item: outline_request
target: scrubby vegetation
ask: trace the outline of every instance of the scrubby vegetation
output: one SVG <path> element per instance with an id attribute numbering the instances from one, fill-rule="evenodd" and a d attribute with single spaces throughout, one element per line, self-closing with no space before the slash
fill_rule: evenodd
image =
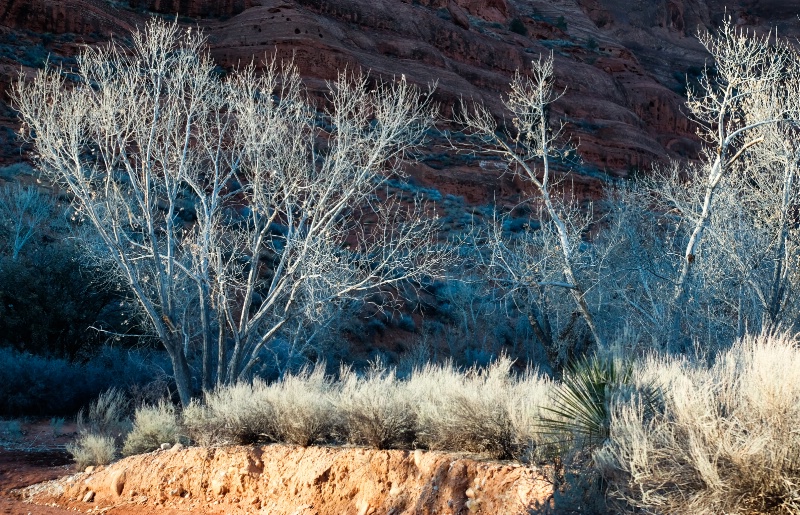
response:
<path id="1" fill-rule="evenodd" d="M 44 358 L 0 349 L 0 401 L 8 414 L 33 408 L 54 414 L 83 405 L 88 395 L 110 388 L 79 415 L 80 438 L 69 448 L 79 465 L 97 464 L 183 439 L 208 446 L 276 442 L 305 446 L 323 443 L 444 450 L 556 465 L 555 483 L 594 492 L 604 488 L 620 510 L 660 513 L 800 513 L 800 443 L 796 427 L 800 414 L 800 349 L 792 333 L 800 329 L 800 234 L 796 229 L 800 195 L 800 53 L 779 39 L 744 34 L 728 21 L 717 34 L 700 36 L 715 63 L 697 74 L 686 106 L 706 145 L 695 162 L 670 164 L 633 183 L 608 183 L 603 200 L 582 204 L 569 193 L 565 178 L 578 169 L 565 127 L 549 118 L 558 99 L 552 57 L 536 60 L 529 72 L 517 72 L 503 101 L 510 122 L 501 124 L 485 106 L 460 104 L 446 136 L 458 152 L 516 173 L 534 195 L 510 215 L 488 205 L 468 210 L 462 200 L 403 180 L 401 162 L 431 132 L 437 111 L 428 96 L 406 83 L 378 84 L 343 74 L 330 87 L 329 107 L 320 108 L 304 96 L 297 71 L 268 62 L 262 77 L 253 66 L 222 78 L 202 50 L 202 37 L 156 21 L 135 36 L 132 49 L 87 50 L 75 83 L 51 69 L 16 88 L 16 98 L 39 168 L 71 194 L 73 219 L 62 227 L 82 243 L 62 262 L 52 261 L 41 236 L 55 205 L 29 189 L 4 190 L 0 292 L 4 345 L 57 357 Z M 65 345 L 109 307 L 109 299 L 80 289 L 79 270 L 101 270 L 134 323 L 169 354 L 172 390 L 148 394 L 145 368 L 109 351 L 110 365 L 79 344 Z M 393 355 L 374 348 L 371 362 L 325 364 L 335 341 L 365 341 L 396 330 L 414 339 Z M 52 263 L 51 279 L 20 276 L 32 287 L 24 296 L 17 276 L 39 272 L 32 263 Z M 97 301 L 83 317 L 71 316 L 72 299 Z M 53 401 L 50 382 L 77 385 Z M 58 311 L 41 307 L 51 296 L 69 296 Z M 70 269 L 73 255 L 94 264 Z M 44 320 L 35 331 L 27 315 Z"/>
<path id="2" fill-rule="evenodd" d="M 167 390 L 166 381 L 158 378 L 168 364 L 167 358 L 159 353 L 106 347 L 95 351 L 89 360 L 84 362 L 38 356 L 0 347 L 0 416 L 72 416 L 107 389 L 115 387 L 136 393 L 145 400 L 164 395 Z M 151 391 L 155 386 L 157 391 Z"/>
<path id="3" fill-rule="evenodd" d="M 90 433 L 80 434 L 73 443 L 67 445 L 66 450 L 72 455 L 78 469 L 83 469 L 89 466 L 105 465 L 110 463 L 118 456 L 113 438 L 106 436 Z"/>
<path id="4" fill-rule="evenodd" d="M 350 443 L 378 448 L 423 448 L 469 452 L 497 458 L 515 458 L 530 462 L 538 450 L 548 444 L 548 436 L 538 428 L 543 406 L 549 406 L 553 382 L 535 371 L 519 375 L 512 371 L 512 362 L 505 358 L 485 368 L 459 369 L 449 364 L 419 368 L 406 377 L 398 377 L 395 370 L 374 365 L 362 374 L 344 368 L 337 377 L 325 375 L 323 368 L 306 369 L 270 384 L 260 381 L 220 387 L 206 394 L 202 402 L 195 401 L 179 413 L 162 402 L 136 409 L 132 430 L 124 439 L 123 454 L 155 450 L 162 443 L 173 443 L 184 433 L 194 442 L 206 445 L 278 442 L 306 446 L 316 443 Z M 91 406 L 95 419 L 116 418 L 116 393 L 108 392 Z"/>
<path id="5" fill-rule="evenodd" d="M 175 407 L 170 403 L 163 400 L 153 406 L 144 405 L 136 409 L 134 416 L 131 430 L 126 437 L 122 449 L 122 455 L 127 456 L 149 452 L 157 449 L 165 443 L 170 444 L 178 443 L 181 435 L 180 428 L 175 415 Z"/>
<path id="6" fill-rule="evenodd" d="M 763 335 L 743 339 L 716 357 L 711 365 L 680 357 L 653 356 L 637 367 L 634 376 L 638 387 L 658 383 L 662 393 L 658 409 L 650 410 L 636 397 L 615 403 L 612 410 L 609 439 L 595 457 L 598 466 L 610 482 L 612 496 L 649 511 L 677 514 L 752 513 L 798 513 L 800 509 L 800 436 L 796 427 L 800 416 L 800 351 L 797 340 L 784 335 L 772 336 Z"/>
<path id="7" fill-rule="evenodd" d="M 374 366 L 360 375 L 347 368 L 336 378 L 324 375 L 323 368 L 309 369 L 270 384 L 259 382 L 220 387 L 180 412 L 164 401 L 136 409 L 132 425 L 121 414 L 126 403 L 117 391 L 107 392 L 90 407 L 81 437 L 69 449 L 82 466 L 106 462 L 115 456 L 122 440 L 122 455 L 151 451 L 189 436 L 192 442 L 210 446 L 244 443 L 335 444 L 353 443 L 378 448 L 417 448 L 454 451 L 537 464 L 556 463 L 557 484 L 585 502 L 603 503 L 600 476 L 608 487 L 610 499 L 622 511 L 639 508 L 658 513 L 797 513 L 800 475 L 796 422 L 800 414 L 800 347 L 797 340 L 783 334 L 745 338 L 710 361 L 653 354 L 621 367 L 619 359 L 594 358 L 572 368 L 568 382 L 553 381 L 535 371 L 513 373 L 511 360 L 501 359 L 486 368 L 457 369 L 451 365 L 429 365 L 401 378 L 394 370 Z"/>

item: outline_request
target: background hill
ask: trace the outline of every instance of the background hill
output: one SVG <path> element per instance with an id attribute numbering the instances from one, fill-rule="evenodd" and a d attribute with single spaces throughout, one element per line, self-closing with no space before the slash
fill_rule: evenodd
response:
<path id="1" fill-rule="evenodd" d="M 800 1 L 754 0 L 636 0 L 223 0 L 1 0 L 0 5 L 0 163 L 21 161 L 20 143 L 14 138 L 15 120 L 6 95 L 21 66 L 28 73 L 49 59 L 67 65 L 80 46 L 123 37 L 153 14 L 178 15 L 181 23 L 200 26 L 209 37 L 212 55 L 225 68 L 271 53 L 295 59 L 311 90 L 319 90 L 339 69 L 360 67 L 385 78 L 402 74 L 419 85 L 438 81 L 437 96 L 446 107 L 461 96 L 482 101 L 496 108 L 513 72 L 541 54 L 554 52 L 558 85 L 566 91 L 553 113 L 568 123 L 567 132 L 584 160 L 572 180 L 585 195 L 597 195 L 597 179 L 606 176 L 627 177 L 669 157 L 694 157 L 699 146 L 692 127 L 682 112 L 686 83 L 697 77 L 707 58 L 694 36 L 698 29 L 714 29 L 727 12 L 740 25 L 761 33 L 776 27 L 782 36 L 800 36 L 796 15 L 800 10 Z M 433 144 L 413 174 L 425 184 L 465 198 L 469 204 L 483 204 L 497 198 L 516 204 L 520 187 L 493 167 Z"/>

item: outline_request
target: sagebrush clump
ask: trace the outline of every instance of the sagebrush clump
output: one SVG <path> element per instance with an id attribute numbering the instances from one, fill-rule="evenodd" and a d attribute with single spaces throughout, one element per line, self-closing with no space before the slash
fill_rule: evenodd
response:
<path id="1" fill-rule="evenodd" d="M 274 416 L 272 407 L 266 395 L 268 387 L 263 381 L 255 380 L 252 384 L 242 383 L 214 390 L 205 394 L 202 402 L 194 401 L 183 411 L 183 422 L 191 438 L 204 445 L 247 444 L 267 439 Z"/>
<path id="2" fill-rule="evenodd" d="M 151 406 L 145 405 L 136 409 L 131 430 L 126 436 L 122 450 L 123 456 L 127 456 L 149 452 L 156 450 L 164 443 L 171 444 L 178 443 L 182 432 L 176 414 L 174 405 L 161 400 L 158 404 Z"/>
<path id="3" fill-rule="evenodd" d="M 745 338 L 717 357 L 711 366 L 686 359 L 659 357 L 650 358 L 636 373 L 639 383 L 659 382 L 664 401 L 659 411 L 648 411 L 637 399 L 614 406 L 609 441 L 594 457 L 609 482 L 612 495 L 642 509 L 667 514 L 765 513 L 794 514 L 800 512 L 800 433 L 796 424 L 800 418 L 800 349 L 795 338 L 763 335 Z"/>
<path id="4" fill-rule="evenodd" d="M 260 381 L 221 388 L 206 394 L 204 403 L 194 402 L 183 411 L 183 422 L 192 441 L 208 445 L 275 441 L 306 446 L 315 443 L 350 443 L 378 448 L 424 448 L 471 452 L 493 457 L 531 459 L 546 441 L 536 429 L 541 422 L 541 406 L 547 406 L 552 382 L 533 370 L 519 376 L 511 371 L 511 360 L 504 358 L 484 369 L 472 368 L 465 372 L 451 365 L 429 366 L 415 370 L 408 378 L 399 378 L 393 370 L 374 365 L 361 375 L 348 368 L 343 369 L 338 380 L 325 375 L 323 366 L 304 370 L 268 385 Z"/>
<path id="5" fill-rule="evenodd" d="M 117 454 L 116 446 L 114 438 L 102 435 L 88 433 L 80 435 L 74 442 L 66 446 L 66 451 L 72 455 L 78 469 L 83 469 L 89 466 L 105 465 L 110 463 L 116 458 Z"/>
<path id="6" fill-rule="evenodd" d="M 336 400 L 336 410 L 342 421 L 341 426 L 343 439 L 354 444 L 366 445 L 379 449 L 411 446 L 415 438 L 417 426 L 414 400 L 405 384 L 397 378 L 395 370 L 382 368 L 376 363 L 363 378 L 348 369 L 341 371 L 341 389 Z"/>

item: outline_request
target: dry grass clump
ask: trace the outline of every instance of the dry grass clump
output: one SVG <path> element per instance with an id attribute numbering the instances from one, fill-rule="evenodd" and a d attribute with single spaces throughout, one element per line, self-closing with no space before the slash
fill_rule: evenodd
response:
<path id="1" fill-rule="evenodd" d="M 341 420 L 342 436 L 350 443 L 366 445 L 379 449 L 411 446 L 414 439 L 416 427 L 416 419 L 413 400 L 406 384 L 398 379 L 394 369 L 385 370 L 377 364 L 368 371 L 365 377 L 361 378 L 351 370 L 343 370 L 341 374 L 341 388 L 336 400 L 336 408 Z"/>
<path id="2" fill-rule="evenodd" d="M 273 415 L 272 406 L 267 398 L 267 386 L 263 381 L 257 380 L 251 384 L 243 383 L 216 389 L 205 394 L 203 403 L 194 401 L 183 411 L 183 423 L 191 439 L 203 445 L 247 444 L 265 439 L 270 432 L 270 426 Z"/>
<path id="3" fill-rule="evenodd" d="M 264 390 L 265 398 L 271 408 L 272 417 L 268 425 L 268 434 L 275 441 L 305 446 L 330 438 L 335 428 L 337 415 L 333 401 L 335 390 L 334 384 L 330 378 L 326 376 L 324 365 L 318 365 L 313 369 L 305 368 L 298 373 L 286 375 L 280 380 L 270 385 Z"/>
<path id="4" fill-rule="evenodd" d="M 800 513 L 800 352 L 796 341 L 786 336 L 760 336 L 745 338 L 720 355 L 711 367 L 672 358 L 650 359 L 637 373 L 643 382 L 649 377 L 661 377 L 662 409 L 650 414 L 635 400 L 618 405 L 613 411 L 609 441 L 595 456 L 596 463 L 611 485 L 613 495 L 649 512 L 682 514 L 751 513 Z"/>
<path id="5" fill-rule="evenodd" d="M 77 424 L 79 432 L 85 434 L 89 433 L 111 437 L 119 441 L 130 429 L 130 422 L 128 417 L 129 403 L 127 398 L 123 392 L 115 388 L 111 388 L 99 395 L 97 399 L 90 404 L 88 410 L 81 409 L 77 416 Z"/>
<path id="6" fill-rule="evenodd" d="M 202 445 L 219 445 L 267 440 L 306 446 L 316 443 L 342 441 L 381 449 L 420 446 L 436 449 L 472 452 L 498 458 L 532 459 L 544 440 L 537 430 L 541 421 L 541 406 L 548 405 L 551 382 L 532 371 L 520 376 L 511 373 L 512 362 L 504 358 L 485 369 L 474 368 L 464 372 L 449 365 L 439 366 L 429 365 L 416 371 L 407 379 L 399 379 L 394 369 L 386 369 L 377 364 L 362 375 L 343 368 L 338 381 L 326 376 L 323 365 L 288 375 L 269 385 L 259 381 L 221 388 L 205 395 L 203 403 L 193 402 L 183 411 L 183 424 L 192 440 Z"/>
<path id="7" fill-rule="evenodd" d="M 547 382 L 532 373 L 520 381 L 511 374 L 512 360 L 502 358 L 485 369 L 472 368 L 465 373 L 448 366 L 429 366 L 415 372 L 408 383 L 416 402 L 418 423 L 417 440 L 428 448 L 479 453 L 498 459 L 508 459 L 530 454 L 531 447 L 536 445 L 538 437 L 533 434 L 529 425 L 538 415 L 538 405 L 546 403 Z"/>
<path id="8" fill-rule="evenodd" d="M 545 458 L 547 453 L 552 446 L 554 436 L 541 430 L 543 416 L 552 404 L 552 394 L 554 387 L 554 382 L 534 369 L 528 369 L 525 373 L 518 377 L 511 385 L 512 390 L 507 407 L 514 433 L 514 457 L 524 462 L 535 462 Z"/>
<path id="9" fill-rule="evenodd" d="M 76 463 L 77 469 L 83 469 L 89 466 L 105 465 L 110 463 L 116 458 L 116 447 L 114 438 L 97 434 L 89 433 L 83 433 L 74 442 L 66 445 L 67 452 L 71 454 Z"/>
<path id="10" fill-rule="evenodd" d="M 90 404 L 87 410 L 81 409 L 77 416 L 77 422 L 79 437 L 65 448 L 72 455 L 78 469 L 82 469 L 90 465 L 104 465 L 113 461 L 117 455 L 117 445 L 123 439 L 130 429 L 130 421 L 128 417 L 129 402 L 125 395 L 119 390 L 112 388 L 100 394 L 98 398 Z"/>
<path id="11" fill-rule="evenodd" d="M 324 366 L 320 365 L 313 369 L 304 369 L 296 374 L 288 374 L 278 381 L 269 385 L 257 379 L 252 384 L 244 383 L 223 387 L 205 394 L 203 403 L 193 402 L 183 411 L 183 423 L 190 438 L 201 445 L 247 444 L 259 441 L 276 441 L 306 446 L 331 437 L 336 423 L 336 413 L 332 399 L 334 393 L 333 382 L 325 374 Z"/>
<path id="12" fill-rule="evenodd" d="M 177 443 L 181 433 L 174 406 L 162 400 L 156 405 L 151 406 L 145 405 L 138 408 L 134 416 L 133 427 L 126 437 L 122 450 L 123 456 L 127 456 L 149 452 L 156 450 L 164 443 Z"/>

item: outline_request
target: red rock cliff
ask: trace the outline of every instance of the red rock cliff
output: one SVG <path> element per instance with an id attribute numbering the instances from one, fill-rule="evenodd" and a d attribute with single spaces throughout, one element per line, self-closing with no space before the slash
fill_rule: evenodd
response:
<path id="1" fill-rule="evenodd" d="M 212 54 L 225 67 L 277 52 L 280 57 L 294 57 L 312 90 L 318 89 L 340 69 L 358 66 L 384 77 L 402 74 L 420 84 L 438 82 L 438 98 L 446 107 L 461 96 L 483 101 L 499 112 L 499 99 L 515 69 L 527 67 L 530 60 L 551 52 L 555 55 L 558 85 L 566 91 L 553 113 L 568 123 L 567 131 L 584 159 L 583 176 L 604 172 L 621 176 L 669 158 L 695 155 L 698 147 L 693 128 L 682 113 L 685 81 L 698 73 L 707 57 L 693 35 L 700 29 L 714 28 L 726 11 L 741 25 L 764 31 L 775 25 L 786 36 L 800 35 L 800 25 L 794 16 L 800 9 L 800 0 L 655 0 L 649 1 L 609 0 L 132 0 L 128 3 L 95 0 L 0 0 L 0 35 L 11 50 L 1 57 L 6 85 L 20 64 L 35 65 L 23 59 L 30 46 L 41 45 L 45 51 L 67 54 L 76 52 L 77 43 L 98 41 L 141 24 L 149 13 L 180 13 L 182 22 L 199 24 L 208 34 Z M 437 150 L 419 172 L 481 202 L 494 194 L 497 178 L 455 156 L 441 158 Z M 4 161 L 20 158 L 8 134 L 0 136 Z M 0 123 L 12 126 L 13 114 L 6 109 Z"/>

